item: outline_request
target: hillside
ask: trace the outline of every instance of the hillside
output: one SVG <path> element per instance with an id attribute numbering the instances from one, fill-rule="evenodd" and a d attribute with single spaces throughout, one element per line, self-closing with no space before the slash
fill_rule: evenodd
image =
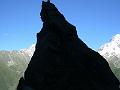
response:
<path id="1" fill-rule="evenodd" d="M 19 51 L 0 51 L 0 74 L 1 72 L 0 77 L 0 90 L 15 90 L 16 87 L 18 83 L 19 78 L 22 76 L 23 76 L 23 74 L 26 68 L 28 63 L 29 63 L 31 57 L 31 53 L 29 56 L 29 53 L 24 52 L 26 51 L 21 50 Z"/>

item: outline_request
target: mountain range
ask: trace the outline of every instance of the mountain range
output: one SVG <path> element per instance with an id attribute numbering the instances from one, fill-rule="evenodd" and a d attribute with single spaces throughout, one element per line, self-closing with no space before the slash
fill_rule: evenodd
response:
<path id="1" fill-rule="evenodd" d="M 34 43 L 30 48 L 26 49 L 22 49 L 18 51 L 15 50 L 11 51 L 0 51 L 0 90 L 16 90 L 16 87 L 18 83 L 20 77 L 22 77 L 27 66 L 29 62 L 34 51 Z"/>
<path id="2" fill-rule="evenodd" d="M 10 51 L 0 51 L 0 74 L 1 72 L 0 77 L 0 90 L 15 90 L 16 87 L 19 79 L 22 75 L 23 76 L 25 70 L 35 50 L 35 44 L 32 44 L 34 45 L 30 45 L 32 46 L 26 49 L 22 49 L 17 51 L 16 50 Z M 120 80 L 120 34 L 116 34 L 118 35 L 113 36 L 111 40 L 103 45 L 98 49 L 98 51 L 100 54 L 101 55 L 107 60 L 112 70 L 118 79 Z"/>
<path id="3" fill-rule="evenodd" d="M 120 80 L 120 34 L 116 34 L 118 35 L 113 36 L 111 40 L 103 45 L 98 49 L 98 52 L 108 61 L 111 68 L 114 73 L 119 80 Z"/>

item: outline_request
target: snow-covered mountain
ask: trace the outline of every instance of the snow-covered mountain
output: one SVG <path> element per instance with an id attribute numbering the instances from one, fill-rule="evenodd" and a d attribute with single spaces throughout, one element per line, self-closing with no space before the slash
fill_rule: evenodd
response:
<path id="1" fill-rule="evenodd" d="M 120 81 L 120 34 L 116 34 L 118 35 L 113 36 L 111 40 L 107 43 L 101 46 L 99 50 L 98 51 L 108 62 L 112 70 L 118 78 Z"/>
<path id="2" fill-rule="evenodd" d="M 35 44 L 32 44 L 29 48 L 23 49 L 22 49 L 18 52 L 23 53 L 25 53 L 29 55 L 31 58 L 35 50 Z"/>
<path id="3" fill-rule="evenodd" d="M 105 43 L 107 44 L 102 45 L 98 51 L 100 54 L 110 62 L 111 58 L 114 58 L 112 57 L 120 59 L 120 34 L 118 34 L 114 36 L 113 37 L 110 41 L 111 42 Z M 120 65 L 116 65 L 116 67 L 120 68 Z M 118 62 L 114 61 L 114 65 L 115 64 Z M 119 61 L 119 63 L 120 63 L 120 62 Z"/>
<path id="4" fill-rule="evenodd" d="M 111 42 L 105 43 L 107 44 L 102 45 L 98 51 L 101 55 L 103 55 L 106 59 L 111 57 L 115 56 L 119 58 L 120 58 L 120 34 L 118 34 L 114 36 L 113 37 L 110 41 Z"/>

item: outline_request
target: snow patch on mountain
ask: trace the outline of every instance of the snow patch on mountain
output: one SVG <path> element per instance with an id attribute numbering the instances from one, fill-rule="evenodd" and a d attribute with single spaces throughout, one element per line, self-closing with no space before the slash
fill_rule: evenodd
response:
<path id="1" fill-rule="evenodd" d="M 115 67 L 120 68 L 120 34 L 118 34 L 114 36 L 113 37 L 110 41 L 111 42 L 105 43 L 107 44 L 102 45 L 98 51 L 108 62 L 113 64 L 114 66 Z"/>
<path id="2" fill-rule="evenodd" d="M 111 69 L 117 78 L 120 80 L 120 34 L 116 34 L 118 35 L 113 36 L 111 40 L 107 43 L 101 46 L 99 50 L 98 49 L 98 54 L 99 52 L 101 56 L 102 55 L 108 62 Z"/>
<path id="3" fill-rule="evenodd" d="M 28 48 L 19 50 L 21 51 L 19 52 L 24 54 L 25 53 L 29 55 L 31 57 L 32 57 L 35 50 L 35 44 L 33 44 Z"/>
<path id="4" fill-rule="evenodd" d="M 112 57 L 110 56 L 115 56 L 119 58 L 120 58 L 120 34 L 118 34 L 114 36 L 111 40 L 111 41 L 101 46 L 99 50 L 98 51 L 101 55 L 105 57 L 106 59 Z"/>

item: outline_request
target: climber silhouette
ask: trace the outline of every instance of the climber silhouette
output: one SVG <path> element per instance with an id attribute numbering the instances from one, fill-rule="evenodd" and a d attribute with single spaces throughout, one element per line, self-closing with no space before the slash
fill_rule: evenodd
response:
<path id="1" fill-rule="evenodd" d="M 50 0 L 44 0 L 42 1 L 49 2 L 50 4 Z"/>
<path id="2" fill-rule="evenodd" d="M 50 0 L 47 1 L 50 3 Z"/>
<path id="3" fill-rule="evenodd" d="M 51 1 L 49 0 L 46 2 L 42 1 L 42 9 L 40 14 L 43 22 L 43 26 L 41 30 L 37 35 L 37 43 L 35 49 L 35 51 L 27 68 L 24 74 L 24 77 L 21 78 L 18 85 L 17 90 L 120 90 L 119 87 L 119 82 L 118 80 L 112 72 L 106 60 L 98 53 L 89 48 L 78 36 L 77 34 L 76 27 L 69 23 L 65 18 L 52 3 L 47 3 Z"/>

